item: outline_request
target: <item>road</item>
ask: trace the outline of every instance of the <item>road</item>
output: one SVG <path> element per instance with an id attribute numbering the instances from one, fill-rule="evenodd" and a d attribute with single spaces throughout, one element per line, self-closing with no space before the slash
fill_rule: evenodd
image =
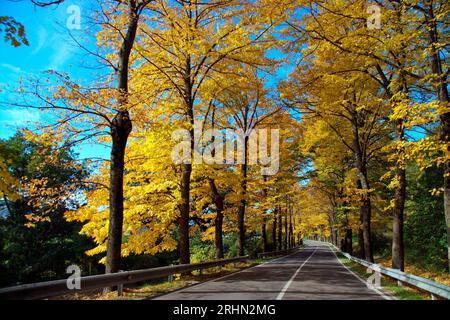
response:
<path id="1" fill-rule="evenodd" d="M 369 288 L 364 281 L 351 271 L 346 268 L 339 260 L 331 247 L 321 242 L 307 241 L 304 249 L 290 255 L 269 261 L 263 264 L 238 272 L 154 298 L 160 300 L 375 300 L 392 299 L 392 297 L 374 288 Z"/>

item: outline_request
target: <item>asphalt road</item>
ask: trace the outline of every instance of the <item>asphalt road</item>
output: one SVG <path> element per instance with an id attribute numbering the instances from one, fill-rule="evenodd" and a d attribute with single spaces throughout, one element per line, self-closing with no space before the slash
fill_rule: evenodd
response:
<path id="1" fill-rule="evenodd" d="M 163 300 L 302 300 L 380 300 L 393 298 L 374 288 L 369 288 L 364 281 L 341 264 L 330 246 L 319 242 L 308 241 L 305 248 L 288 256 L 282 257 L 248 269 L 157 297 L 154 299 Z"/>

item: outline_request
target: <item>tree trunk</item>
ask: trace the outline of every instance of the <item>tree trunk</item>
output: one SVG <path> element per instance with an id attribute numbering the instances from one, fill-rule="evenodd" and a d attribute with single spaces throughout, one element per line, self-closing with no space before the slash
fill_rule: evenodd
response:
<path id="1" fill-rule="evenodd" d="M 181 164 L 181 179 L 180 188 L 181 198 L 179 224 L 179 244 L 180 264 L 189 264 L 190 262 L 189 225 L 190 213 L 190 182 L 192 170 L 192 153 L 195 147 L 194 134 L 194 114 L 193 110 L 194 106 L 194 102 L 192 96 L 193 95 L 192 90 L 193 86 L 191 78 L 191 56 L 186 57 L 185 66 L 184 93 L 186 113 L 186 119 L 192 127 L 189 129 L 190 141 L 190 162 Z"/>
<path id="2" fill-rule="evenodd" d="M 277 210 L 275 209 L 273 214 L 272 231 L 272 251 L 276 251 L 277 247 L 277 234 L 276 236 L 277 230 Z"/>
<path id="3" fill-rule="evenodd" d="M 286 207 L 286 210 L 284 218 L 284 229 L 285 233 L 284 238 L 284 249 L 288 249 L 288 221 L 287 217 L 288 215 L 288 211 Z"/>
<path id="4" fill-rule="evenodd" d="M 224 206 L 223 202 L 224 202 L 223 196 L 220 195 L 213 179 L 209 179 L 209 183 L 212 195 L 212 197 L 216 207 L 215 230 L 215 255 L 216 259 L 221 259 L 224 257 L 223 252 L 223 214 Z"/>
<path id="5" fill-rule="evenodd" d="M 426 2 L 426 11 L 423 16 L 425 24 L 427 25 L 428 39 L 431 49 L 430 56 L 432 72 L 435 78 L 437 96 L 443 107 L 448 107 L 450 101 L 448 89 L 448 72 L 444 72 L 443 67 L 443 62 L 439 52 L 440 42 L 438 30 L 437 26 L 438 22 L 433 9 L 433 2 Z M 450 161 L 446 159 L 444 166 L 444 176 L 443 180 L 444 192 L 444 211 L 447 234 L 447 256 L 448 270 L 450 273 Z M 442 122 L 440 139 L 447 144 L 446 156 L 448 157 L 450 153 L 450 112 L 446 112 L 440 116 L 441 124 Z"/>
<path id="6" fill-rule="evenodd" d="M 240 202 L 238 213 L 238 237 L 237 241 L 238 255 L 243 257 L 245 254 L 245 222 L 246 200 L 245 200 L 247 189 L 247 154 L 248 138 L 249 137 L 245 136 L 244 140 L 244 162 L 241 166 L 241 194 L 242 198 Z"/>
<path id="7" fill-rule="evenodd" d="M 364 237 L 362 228 L 361 226 L 358 230 L 358 257 L 362 259 L 366 258 L 365 257 L 365 254 Z M 362 218 L 360 214 L 361 223 L 362 225 Z"/>
<path id="8" fill-rule="evenodd" d="M 118 67 L 117 71 L 118 89 L 118 104 L 119 110 L 111 122 L 110 129 L 110 133 L 112 140 L 112 146 L 110 158 L 109 213 L 109 222 L 107 248 L 106 264 L 105 273 L 111 273 L 117 272 L 120 268 L 123 220 L 123 186 L 124 164 L 125 150 L 128 137 L 132 129 L 132 123 L 130 119 L 128 111 L 124 109 L 128 101 L 128 82 L 129 60 L 134 42 L 138 23 L 138 16 L 136 10 L 136 5 L 134 1 L 127 2 L 128 12 L 126 32 L 121 45 L 118 56 Z"/>
<path id="9" fill-rule="evenodd" d="M 293 227 L 292 216 L 292 212 L 290 212 L 289 219 L 289 236 L 290 234 L 289 241 L 289 246 L 290 248 L 295 247 L 294 241 L 295 239 L 293 235 Z"/>
<path id="10" fill-rule="evenodd" d="M 444 106 L 448 106 L 449 102 L 449 94 L 447 84 L 447 74 L 443 72 L 442 65 L 442 60 L 439 54 L 438 43 L 439 45 L 439 40 L 435 18 L 433 10 L 432 3 L 430 3 L 428 13 L 429 18 L 428 23 L 429 41 L 432 48 L 431 59 L 432 72 L 438 77 L 437 91 L 439 100 Z M 447 229 L 448 263 L 448 268 L 450 273 L 450 161 L 446 160 L 444 167 L 444 205 L 445 221 Z M 448 146 L 450 142 L 450 113 L 448 112 L 441 115 L 442 128 L 441 131 L 441 138 Z M 450 147 L 447 147 L 446 153 L 447 157 L 450 153 Z"/>
<path id="11" fill-rule="evenodd" d="M 347 228 L 345 231 L 345 252 L 351 255 L 353 255 L 353 247 L 352 240 L 353 236 L 352 234 L 352 230 L 351 228 Z"/>
<path id="12" fill-rule="evenodd" d="M 263 252 L 267 252 L 268 250 L 268 246 L 266 230 L 266 224 L 264 221 L 262 224 L 261 231 L 263 243 Z"/>
<path id="13" fill-rule="evenodd" d="M 362 209 L 363 229 L 362 227 L 364 242 L 364 250 L 365 260 L 369 261 L 370 262 L 374 262 L 372 247 L 371 234 L 371 204 L 370 197 L 368 196 L 364 198 Z"/>
<path id="14" fill-rule="evenodd" d="M 359 120 L 357 111 L 354 111 L 352 115 L 352 124 L 353 144 L 356 166 L 358 173 L 359 183 L 358 187 L 363 190 L 366 190 L 366 194 L 362 195 L 360 210 L 360 216 L 362 224 L 362 233 L 363 245 L 365 261 L 374 262 L 373 257 L 371 235 L 371 197 L 369 191 L 370 189 L 367 177 L 367 159 L 365 149 L 361 145 L 359 135 Z M 360 252 L 362 255 L 362 248 L 360 248 Z M 360 245 L 361 241 L 361 235 L 360 238 Z"/>
<path id="15" fill-rule="evenodd" d="M 337 231 L 335 225 L 335 215 L 334 208 L 333 210 L 329 215 L 329 219 L 330 233 L 331 243 L 332 243 L 337 246 Z"/>
<path id="16" fill-rule="evenodd" d="M 189 264 L 190 262 L 189 228 L 190 206 L 190 179 L 192 168 L 192 164 L 182 164 L 181 194 L 180 214 L 179 223 L 179 242 L 180 264 Z"/>
<path id="17" fill-rule="evenodd" d="M 446 160 L 444 168 L 444 206 L 445 220 L 447 232 L 447 254 L 448 270 L 450 273 L 450 161 Z M 447 120 L 447 123 L 444 125 L 448 128 L 445 129 L 447 137 L 447 143 L 450 142 L 449 136 L 450 138 L 450 120 Z M 450 146 L 447 150 L 447 154 L 450 154 Z M 450 118 L 450 114 L 446 117 Z"/>
<path id="18" fill-rule="evenodd" d="M 131 122 L 128 116 L 128 112 L 125 111 L 115 116 L 111 128 L 112 144 L 110 168 L 109 212 L 109 221 L 106 266 L 105 273 L 113 273 L 118 272 L 120 268 L 122 236 L 123 218 L 123 185 L 124 163 L 125 150 L 128 136 L 132 128 Z"/>
<path id="19" fill-rule="evenodd" d="M 263 252 L 268 252 L 268 247 L 267 232 L 266 227 L 267 229 L 266 222 L 266 216 L 267 212 L 263 212 L 262 215 L 263 215 L 262 220 L 262 227 L 261 231 L 263 243 Z M 267 198 L 267 189 L 265 186 L 263 189 L 263 195 L 265 201 Z M 267 176 L 265 175 L 263 175 L 263 181 L 266 182 L 267 180 Z"/>
<path id="20" fill-rule="evenodd" d="M 336 237 L 336 231 L 334 226 L 331 226 L 330 229 L 330 240 L 332 244 L 336 245 L 337 242 Z"/>
<path id="21" fill-rule="evenodd" d="M 397 162 L 396 165 L 396 178 L 398 182 L 398 186 L 396 187 L 394 197 L 393 220 L 392 256 L 392 268 L 398 269 L 404 272 L 404 245 L 403 232 L 404 210 L 406 194 L 406 172 L 402 165 Z M 399 120 L 396 127 L 398 128 L 398 139 L 403 142 L 404 139 L 404 132 L 402 120 Z M 403 153 L 403 150 L 398 151 Z"/>
<path id="22" fill-rule="evenodd" d="M 446 160 L 444 167 L 444 209 L 445 219 L 447 234 L 447 254 L 448 270 L 450 273 L 450 161 Z M 446 113 L 446 114 L 442 116 L 443 127 L 443 131 L 442 136 L 443 134 L 445 140 L 448 145 L 450 144 L 450 113 Z M 447 147 L 447 157 L 450 153 L 450 147 Z"/>
<path id="23" fill-rule="evenodd" d="M 282 249 L 282 216 L 282 212 L 280 207 L 278 210 L 278 250 L 281 251 Z"/>

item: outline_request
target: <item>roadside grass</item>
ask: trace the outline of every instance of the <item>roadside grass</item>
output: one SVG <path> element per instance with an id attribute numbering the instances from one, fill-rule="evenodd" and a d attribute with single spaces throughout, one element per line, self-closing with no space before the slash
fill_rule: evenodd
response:
<path id="1" fill-rule="evenodd" d="M 381 279 L 381 285 L 383 290 L 389 293 L 393 296 L 400 300 L 430 300 L 430 294 L 421 291 L 415 288 L 410 287 L 405 285 L 398 286 L 396 280 L 383 276 Z M 371 274 L 366 272 L 367 268 L 356 263 L 348 259 L 343 255 L 339 252 L 336 253 L 339 259 L 344 265 L 354 272 L 364 280 L 366 280 Z"/>
<path id="2" fill-rule="evenodd" d="M 422 277 L 430 279 L 448 286 L 450 286 L 450 273 L 443 271 L 435 271 L 427 270 L 423 267 L 419 265 L 406 261 L 405 264 L 405 272 L 416 275 Z M 385 267 L 391 267 L 391 256 L 385 256 L 383 257 L 374 257 L 377 263 Z"/>

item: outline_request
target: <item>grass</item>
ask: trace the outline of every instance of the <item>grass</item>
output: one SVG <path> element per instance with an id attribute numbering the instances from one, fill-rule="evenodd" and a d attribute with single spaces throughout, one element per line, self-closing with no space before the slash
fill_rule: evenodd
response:
<path id="1" fill-rule="evenodd" d="M 447 271 L 426 270 L 424 267 L 414 263 L 408 263 L 408 260 L 405 264 L 405 272 L 416 275 L 422 277 L 430 279 L 448 286 L 450 286 L 450 275 Z M 391 257 L 374 257 L 377 263 L 385 267 L 391 267 Z"/>
<path id="2" fill-rule="evenodd" d="M 430 294 L 421 291 L 415 288 L 410 287 L 405 285 L 398 286 L 396 280 L 383 276 L 381 279 L 381 286 L 384 291 L 389 293 L 395 297 L 400 300 L 430 300 Z M 341 253 L 337 252 L 338 257 L 343 264 L 358 275 L 365 280 L 371 275 L 365 272 L 367 268 L 359 264 L 348 259 L 343 255 Z"/>
<path id="3" fill-rule="evenodd" d="M 243 262 L 225 265 L 226 266 L 193 271 L 189 276 L 182 276 L 179 274 L 174 275 L 172 281 L 167 280 L 159 283 L 147 283 L 134 288 L 128 288 L 124 289 L 124 296 L 120 297 L 116 295 L 115 299 L 144 299 L 153 297 L 162 294 L 170 292 L 189 286 L 227 275 L 259 264 L 257 261 L 249 261 L 247 262 Z"/>

